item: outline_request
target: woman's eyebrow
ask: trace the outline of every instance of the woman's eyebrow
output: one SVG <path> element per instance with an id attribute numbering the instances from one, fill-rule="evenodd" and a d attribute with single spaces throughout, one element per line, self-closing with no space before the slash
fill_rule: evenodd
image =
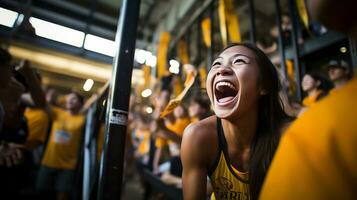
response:
<path id="1" fill-rule="evenodd" d="M 246 57 L 250 59 L 251 59 L 251 57 L 243 54 L 242 54 L 239 53 L 235 54 L 231 57 L 235 57 L 240 56 Z"/>

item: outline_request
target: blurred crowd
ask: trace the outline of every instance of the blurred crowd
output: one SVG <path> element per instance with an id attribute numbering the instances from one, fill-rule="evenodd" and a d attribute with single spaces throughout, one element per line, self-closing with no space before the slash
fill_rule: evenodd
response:
<path id="1" fill-rule="evenodd" d="M 82 108 L 84 101 L 83 96 L 74 90 L 68 94 L 60 95 L 52 88 L 44 88 L 41 82 L 41 76 L 36 69 L 32 67 L 30 62 L 26 60 L 16 61 L 7 50 L 0 48 L 0 68 L 1 72 L 0 103 L 1 118 L 0 125 L 0 171 L 1 177 L 0 186 L 2 189 L 2 198 L 7 199 L 56 199 L 68 199 L 71 195 L 75 179 L 82 136 L 82 132 L 85 121 Z"/>
<path id="2" fill-rule="evenodd" d="M 41 81 L 41 75 L 27 59 L 19 61 L 12 57 L 8 50 L 0 48 L 0 177 L 1 199 L 73 199 L 77 199 L 80 195 L 82 168 L 81 162 L 84 139 L 84 126 L 86 122 L 86 99 L 77 91 L 72 91 L 67 94 L 59 94 L 54 88 L 46 88 Z M 214 114 L 210 100 L 205 90 L 201 86 L 199 76 L 195 77 L 196 81 L 190 90 L 170 114 L 161 119 L 160 116 L 171 100 L 179 95 L 175 91 L 178 75 L 171 74 L 158 80 L 150 97 L 142 97 L 139 91 L 134 89 L 130 98 L 125 167 L 125 182 L 135 176 L 138 170 L 145 199 L 153 198 L 158 199 L 163 198 L 160 193 L 153 194 L 147 179 L 141 174 L 145 170 L 151 173 L 159 180 L 168 186 L 181 189 L 183 185 L 182 177 L 181 146 L 184 130 L 188 127 Z M 280 95 L 287 113 L 297 120 L 314 105 L 321 100 L 339 92 L 353 77 L 353 69 L 345 59 L 333 59 L 315 69 L 302 74 L 301 85 L 304 98 L 300 101 L 291 96 L 296 90 L 293 77 L 283 75 L 279 76 L 283 85 Z M 256 44 L 261 50 L 270 55 L 277 51 L 277 40 L 270 43 L 262 41 Z M 289 17 L 282 16 L 284 40 L 291 41 L 291 23 Z M 98 164 L 102 152 L 105 130 L 102 122 L 98 137 Z M 316 35 L 324 34 L 328 29 L 317 23 L 312 27 Z M 274 40 L 278 39 L 277 26 L 269 31 Z M 280 71 L 281 62 L 273 57 L 272 62 L 276 65 L 276 69 Z M 213 190 L 208 184 L 207 199 L 211 196 Z M 301 37 L 297 41 L 302 44 L 305 38 Z"/>
<path id="3" fill-rule="evenodd" d="M 55 196 L 59 199 L 68 199 L 75 196 L 74 192 L 76 177 L 81 177 L 78 162 L 83 141 L 83 130 L 85 119 L 84 98 L 79 92 L 73 91 L 68 94 L 61 95 L 52 88 L 45 88 L 41 83 L 41 75 L 32 67 L 30 62 L 25 60 L 16 62 L 7 50 L 0 49 L 1 78 L 0 99 L 0 136 L 1 142 L 0 147 L 1 185 L 7 196 L 23 198 L 30 196 L 44 197 Z M 180 146 L 184 130 L 189 125 L 212 115 L 211 104 L 206 93 L 197 81 L 181 103 L 174 111 L 163 119 L 159 118 L 160 114 L 168 104 L 170 99 L 174 98 L 175 75 L 169 75 L 158 82 L 152 95 L 146 99 L 137 94 L 132 94 L 130 100 L 130 109 L 128 130 L 127 167 L 149 170 L 166 184 L 182 188 L 182 166 L 180 158 Z M 298 117 L 312 105 L 330 94 L 334 93 L 351 79 L 351 67 L 343 60 L 331 60 L 322 67 L 325 71 L 315 71 L 304 74 L 301 84 L 304 95 L 303 101 L 291 105 L 286 91 L 281 93 L 289 112 Z M 104 139 L 104 125 L 101 129 L 100 150 Z M 149 187 L 143 179 L 143 188 Z M 131 170 L 126 170 L 128 178 Z M 149 113 L 148 108 L 154 111 Z M 99 151 L 98 162 L 101 155 Z"/>

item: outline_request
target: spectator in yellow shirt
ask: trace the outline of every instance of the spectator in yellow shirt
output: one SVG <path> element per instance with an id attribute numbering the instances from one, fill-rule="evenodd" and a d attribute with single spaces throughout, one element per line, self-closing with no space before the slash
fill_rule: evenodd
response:
<path id="1" fill-rule="evenodd" d="M 308 73 L 304 75 L 301 85 L 302 85 L 302 87 L 303 91 L 307 93 L 307 95 L 303 100 L 302 102 L 303 106 L 308 107 L 320 100 L 327 95 L 329 90 L 332 88 L 332 84 L 328 83 L 330 82 L 324 78 L 320 75 L 316 73 Z"/>
<path id="2" fill-rule="evenodd" d="M 73 185 L 76 167 L 78 158 L 79 148 L 82 136 L 82 130 L 85 120 L 84 116 L 80 112 L 83 102 L 83 97 L 75 91 L 67 95 L 66 104 L 66 110 L 54 107 L 51 108 L 53 122 L 47 146 L 42 160 L 41 167 L 38 174 L 37 187 L 41 190 L 55 191 L 57 194 L 57 199 L 69 199 Z"/>
<path id="3" fill-rule="evenodd" d="M 168 120 L 165 121 L 165 128 L 162 130 L 157 131 L 159 132 L 172 132 L 169 134 L 175 134 L 181 139 L 183 135 L 183 133 L 186 127 L 190 124 L 190 120 L 187 113 L 186 109 L 181 105 L 177 107 L 176 107 L 174 111 L 174 115 L 175 119 L 172 123 Z M 180 152 L 180 144 L 177 143 L 177 141 L 170 140 L 170 138 L 166 138 L 164 133 L 159 136 L 158 136 L 155 142 L 156 149 L 153 163 L 153 167 L 154 173 L 159 173 L 163 171 L 159 169 L 159 164 L 162 153 L 163 148 L 166 146 L 170 147 L 169 148 L 170 154 L 171 157 L 175 156 L 179 156 Z M 170 133 L 165 133 L 168 134 Z"/>
<path id="4" fill-rule="evenodd" d="M 25 143 L 25 148 L 29 150 L 33 150 L 34 149 L 40 145 L 44 144 L 46 140 L 47 134 L 49 127 L 49 118 L 47 114 L 43 109 L 35 108 L 27 108 L 24 114 L 27 120 L 28 130 L 29 134 Z"/>

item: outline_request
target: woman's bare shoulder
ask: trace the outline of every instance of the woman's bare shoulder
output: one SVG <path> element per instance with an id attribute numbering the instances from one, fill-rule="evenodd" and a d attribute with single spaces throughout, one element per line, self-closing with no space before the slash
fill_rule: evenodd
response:
<path id="1" fill-rule="evenodd" d="M 206 166 L 209 166 L 211 164 L 211 160 L 217 152 L 218 146 L 218 142 L 216 128 L 216 118 L 214 115 L 203 120 L 191 124 L 185 129 L 183 137 L 182 146 L 182 154 L 189 154 L 189 157 L 195 157 L 205 163 Z"/>
<path id="2" fill-rule="evenodd" d="M 212 137 L 212 136 L 216 137 L 216 116 L 211 116 L 209 117 L 204 119 L 200 121 L 193 123 L 190 124 L 185 130 L 184 135 L 187 135 L 187 137 L 193 137 L 198 139 L 199 140 L 206 140 Z"/>

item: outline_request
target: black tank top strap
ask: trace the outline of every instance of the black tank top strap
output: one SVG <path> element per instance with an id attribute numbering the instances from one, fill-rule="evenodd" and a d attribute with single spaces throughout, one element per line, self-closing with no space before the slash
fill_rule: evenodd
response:
<path id="1" fill-rule="evenodd" d="M 221 154 L 223 150 L 222 148 L 223 143 L 222 143 L 224 138 L 223 131 L 221 123 L 221 119 L 217 117 L 216 129 L 218 142 L 218 150 L 216 158 L 214 164 L 210 167 L 208 171 L 208 174 L 210 177 L 216 168 L 219 162 Z"/>
<path id="2" fill-rule="evenodd" d="M 220 150 L 221 152 L 222 150 L 225 155 L 228 151 L 227 144 L 227 142 L 225 138 L 223 129 L 221 119 L 217 118 L 217 130 L 219 144 Z"/>
<path id="3" fill-rule="evenodd" d="M 218 140 L 219 150 L 222 151 L 224 146 L 223 144 L 224 140 L 224 135 L 222 125 L 221 119 L 217 117 L 217 127 L 216 125 Z"/>

